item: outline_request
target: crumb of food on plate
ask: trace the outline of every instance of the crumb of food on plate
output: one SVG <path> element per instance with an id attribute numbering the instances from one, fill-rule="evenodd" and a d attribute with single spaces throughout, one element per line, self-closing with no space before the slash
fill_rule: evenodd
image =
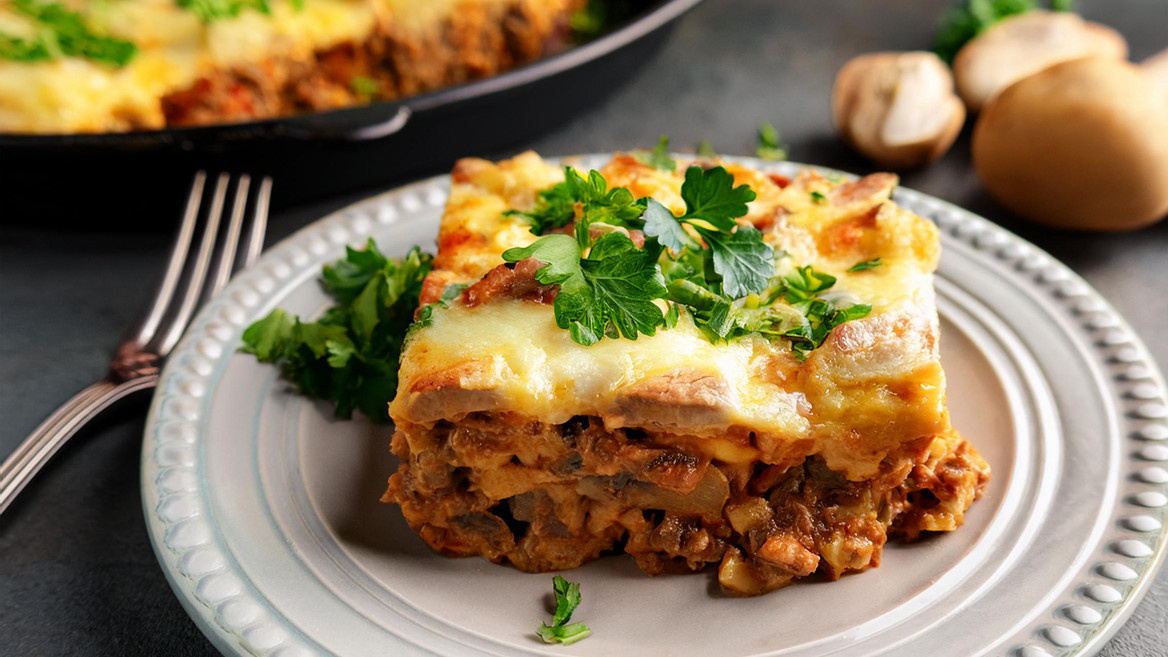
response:
<path id="1" fill-rule="evenodd" d="M 620 153 L 597 172 L 560 168 L 528 152 L 502 163 L 469 158 L 456 164 L 432 270 L 421 287 L 419 319 L 406 338 L 390 413 L 395 426 L 391 449 L 401 462 L 382 500 L 398 504 L 411 527 L 430 547 L 447 556 L 480 556 L 533 573 L 573 568 L 615 549 L 625 551 L 649 574 L 696 571 L 716 565 L 723 590 L 734 595 L 760 595 L 816 573 L 829 579 L 878 566 L 886 540 L 957 529 L 988 480 L 989 466 L 948 421 L 932 277 L 940 249 L 937 228 L 890 200 L 897 177 L 881 173 L 845 183 L 805 170 L 793 179 L 713 159 L 667 167 Z"/>
<path id="2" fill-rule="evenodd" d="M 582 622 L 569 623 L 573 613 L 581 602 L 580 583 L 571 582 L 556 574 L 553 579 L 553 593 L 556 605 L 552 625 L 543 622 L 535 633 L 546 643 L 553 644 L 570 645 L 586 638 L 591 635 L 591 629 Z"/>
<path id="3" fill-rule="evenodd" d="M 850 60 L 838 73 L 832 91 L 832 120 L 841 138 L 863 155 L 883 166 L 893 169 L 906 169 L 921 166 L 937 159 L 947 152 L 961 130 L 965 117 L 964 106 L 953 90 L 953 80 L 948 67 L 932 52 L 887 52 L 863 55 Z"/>
<path id="4" fill-rule="evenodd" d="M 1065 12 L 1034 11 L 1003 20 L 972 40 L 959 51 L 953 61 L 953 70 L 958 92 L 970 111 L 978 111 L 994 96 L 1014 83 L 1057 63 L 1084 57 L 1106 57 L 1121 61 L 1126 59 L 1128 51 L 1127 43 L 1118 32 L 1104 25 L 1084 20 L 1076 14 Z"/>
<path id="5" fill-rule="evenodd" d="M 973 132 L 972 153 L 976 171 L 987 191 L 1001 203 L 1027 219 L 1062 228 L 1097 230 L 1130 230 L 1156 222 L 1168 213 L 1168 103 L 1140 67 L 1111 57 L 1098 57 L 1062 62 L 1015 83 L 990 101 L 981 114 Z"/>

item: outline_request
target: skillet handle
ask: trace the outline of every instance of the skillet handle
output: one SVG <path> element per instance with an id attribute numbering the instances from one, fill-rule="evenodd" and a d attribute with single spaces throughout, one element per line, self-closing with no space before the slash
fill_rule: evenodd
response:
<path id="1" fill-rule="evenodd" d="M 353 142 L 375 140 L 395 134 L 405 127 L 412 115 L 411 108 L 401 104 L 391 116 L 374 123 L 369 123 L 367 119 L 361 120 L 354 120 L 345 113 L 338 117 L 332 117 L 327 121 L 307 118 L 287 120 L 282 127 L 283 134 L 297 140 L 312 141 Z"/>

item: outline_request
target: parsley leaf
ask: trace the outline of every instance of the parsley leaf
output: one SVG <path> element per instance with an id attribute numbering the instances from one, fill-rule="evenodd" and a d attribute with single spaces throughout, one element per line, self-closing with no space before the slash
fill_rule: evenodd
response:
<path id="1" fill-rule="evenodd" d="M 371 239 L 364 250 L 347 249 L 345 258 L 323 268 L 322 277 L 325 288 L 338 303 L 315 322 L 304 322 L 279 308 L 249 326 L 243 333 L 241 352 L 254 354 L 260 362 L 280 364 L 284 378 L 293 383 L 301 394 L 331 401 L 338 417 L 349 418 L 354 410 L 359 410 L 376 422 L 388 422 L 387 403 L 396 392 L 398 364 L 403 343 L 417 306 L 423 280 L 431 268 L 431 257 L 415 248 L 403 259 L 388 259 L 381 254 Z"/>
<path id="2" fill-rule="evenodd" d="M 859 262 L 858 262 L 847 270 L 849 272 L 858 272 L 872 269 L 882 265 L 882 260 L 879 256 L 875 258 Z"/>
<path id="3" fill-rule="evenodd" d="M 507 211 L 505 215 L 523 218 L 531 224 L 531 233 L 541 235 L 550 230 L 560 228 L 575 220 L 577 238 L 581 249 L 586 248 L 590 237 L 588 228 L 593 222 L 623 227 L 639 227 L 639 218 L 644 210 L 644 202 L 637 200 L 627 188 L 619 187 L 608 189 L 607 182 L 598 171 L 590 171 L 586 179 L 572 167 L 565 167 L 565 181 L 540 192 L 535 208 L 531 212 Z"/>
<path id="4" fill-rule="evenodd" d="M 566 235 L 546 235 L 527 247 L 509 249 L 502 254 L 505 261 L 513 262 L 532 257 L 546 264 L 535 275 L 536 280 L 545 284 L 560 284 L 560 290 L 553 305 L 557 327 L 567 329 L 575 342 L 587 346 L 597 342 L 604 337 L 634 339 L 640 334 L 653 335 L 665 321 L 661 309 L 653 300 L 665 297 L 665 285 L 652 251 L 637 248 L 628 236 L 620 232 L 611 232 L 602 236 L 592 244 L 587 256 L 582 257 L 579 245 Z"/>
<path id="5" fill-rule="evenodd" d="M 84 58 L 103 63 L 119 68 L 129 63 L 138 52 L 138 48 L 130 41 L 100 34 L 93 31 L 82 15 L 56 2 L 47 3 L 36 0 L 12 0 L 12 7 L 37 23 L 40 29 L 38 36 L 32 40 L 0 34 L 0 58 L 21 61 L 46 61 L 63 55 Z"/>
<path id="6" fill-rule="evenodd" d="M 813 203 L 817 205 L 823 205 L 827 203 L 827 199 L 825 195 L 820 192 L 816 191 L 810 192 L 810 197 Z"/>
<path id="7" fill-rule="evenodd" d="M 779 135 L 774 126 L 769 123 L 761 123 L 757 132 L 757 137 L 756 156 L 764 160 L 781 161 L 787 159 L 787 149 L 780 144 Z"/>
<path id="8" fill-rule="evenodd" d="M 674 171 L 677 165 L 676 161 L 670 157 L 667 150 L 670 141 L 667 135 L 661 134 L 657 146 L 651 151 L 640 151 L 634 152 L 634 157 L 641 162 L 665 171 Z"/>
<path id="9" fill-rule="evenodd" d="M 649 198 L 643 215 L 644 225 L 643 229 L 646 235 L 656 237 L 660 243 L 676 252 L 680 252 L 688 247 L 695 250 L 700 248 L 695 241 L 685 230 L 682 225 L 669 209 L 654 199 Z"/>
<path id="10" fill-rule="evenodd" d="M 687 206 L 686 214 L 675 218 L 668 209 L 652 200 L 646 202 L 644 233 L 675 251 L 697 251 L 697 244 L 687 233 L 681 224 L 689 224 L 706 243 L 714 276 L 706 276 L 707 282 L 720 284 L 723 291 L 733 299 L 762 291 L 773 274 L 773 249 L 762 240 L 762 233 L 752 226 L 739 226 L 736 219 L 748 213 L 747 203 L 757 198 L 755 192 L 747 185 L 734 186 L 733 176 L 721 166 L 707 169 L 692 165 L 687 170 L 680 193 Z"/>
<path id="11" fill-rule="evenodd" d="M 714 270 L 723 277 L 721 283 L 724 291 L 734 299 L 764 290 L 770 278 L 774 274 L 773 251 L 772 247 L 763 241 L 761 231 L 750 225 L 741 225 L 732 233 L 717 232 L 698 227 L 698 231 L 709 247 L 711 252 Z"/>
<path id="12" fill-rule="evenodd" d="M 553 625 L 562 625 L 569 621 L 573 612 L 581 602 L 580 583 L 570 582 L 561 576 L 554 576 L 553 581 L 553 591 L 556 602 L 556 609 L 553 619 Z"/>
<path id="13" fill-rule="evenodd" d="M 537 630 L 537 635 L 547 643 L 559 643 L 565 645 L 569 645 L 585 638 L 591 634 L 591 630 L 583 623 L 567 624 L 581 600 L 579 583 L 571 582 L 558 575 L 553 578 L 553 592 L 556 603 L 556 608 L 551 627 L 543 622 Z"/>
<path id="14" fill-rule="evenodd" d="M 708 158 L 712 158 L 717 156 L 717 154 L 708 140 L 702 139 L 696 148 L 696 153 L 699 157 Z"/>
<path id="15" fill-rule="evenodd" d="M 792 349 L 800 360 L 805 359 L 813 349 L 819 347 L 835 327 L 845 322 L 866 317 L 871 311 L 871 305 L 857 304 L 842 308 L 837 307 L 834 303 L 819 296 L 834 285 L 837 279 L 829 274 L 817 271 L 808 265 L 796 268 L 794 272 L 779 280 L 778 288 L 772 297 L 780 297 L 804 316 L 799 326 L 785 330 L 782 335 L 792 340 Z"/>
<path id="16" fill-rule="evenodd" d="M 719 230 L 730 231 L 738 225 L 735 219 L 747 214 L 747 204 L 756 198 L 755 192 L 746 184 L 735 187 L 733 176 L 722 166 L 706 169 L 696 166 L 691 166 L 687 169 L 680 193 L 688 208 L 682 220 L 701 219 Z"/>

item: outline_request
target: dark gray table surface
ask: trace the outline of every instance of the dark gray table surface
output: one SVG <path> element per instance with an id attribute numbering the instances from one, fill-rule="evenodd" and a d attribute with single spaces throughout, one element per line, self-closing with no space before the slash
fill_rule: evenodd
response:
<path id="1" fill-rule="evenodd" d="M 678 149 L 691 148 L 704 137 L 720 152 L 750 154 L 758 122 L 772 121 L 789 146 L 791 159 L 865 173 L 875 169 L 836 141 L 828 117 L 829 91 L 835 72 L 848 58 L 867 51 L 927 49 L 943 2 L 879 1 L 709 0 L 683 20 L 664 48 L 624 85 L 589 114 L 565 121 L 556 132 L 514 147 L 558 155 L 653 145 L 659 133 L 669 133 Z M 138 466 L 146 400 L 128 402 L 75 439 L 0 520 L 0 653 L 14 655 L 210 655 L 214 651 L 175 599 L 153 555 L 142 518 Z M 122 230 L 117 208 L 93 208 L 89 228 L 37 227 L 35 216 L 0 223 L 0 455 L 6 455 L 61 401 L 104 374 L 111 351 L 159 276 L 169 235 L 166 231 Z M 1168 222 L 1130 234 L 1080 234 L 1038 228 L 1013 217 L 984 194 L 970 165 L 967 130 L 952 151 L 935 166 L 902 176 L 903 184 L 964 206 L 1020 234 L 1065 262 L 1108 298 L 1133 325 L 1161 365 L 1168 361 Z M 1136 61 L 1168 47 L 1168 4 L 1161 0 L 1083 1 L 1081 13 L 1119 29 L 1128 39 Z M 1168 655 L 1168 571 L 1164 571 L 1132 617 L 1102 653 L 1111 657 Z M 272 217 L 268 245 L 321 216 L 378 190 L 369 190 L 314 204 L 278 209 Z M 176 218 L 181 198 L 171 207 L 158 209 L 160 224 Z"/>

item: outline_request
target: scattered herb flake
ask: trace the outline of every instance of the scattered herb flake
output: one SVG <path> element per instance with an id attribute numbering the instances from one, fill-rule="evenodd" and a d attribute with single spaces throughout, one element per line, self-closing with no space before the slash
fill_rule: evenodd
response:
<path id="1" fill-rule="evenodd" d="M 645 151 L 643 150 L 634 152 L 634 157 L 643 163 L 665 171 L 674 171 L 677 165 L 676 161 L 669 156 L 668 151 L 669 139 L 667 135 L 660 135 L 658 143 L 652 151 Z"/>
<path id="2" fill-rule="evenodd" d="M 643 3 L 632 0 L 588 0 L 588 2 L 569 17 L 569 26 L 576 41 L 583 42 L 595 39 L 607 33 L 631 17 L 642 7 Z"/>
<path id="3" fill-rule="evenodd" d="M 882 260 L 879 256 L 875 258 L 859 262 L 855 264 L 846 271 L 850 272 L 858 272 L 872 269 L 882 265 Z"/>
<path id="4" fill-rule="evenodd" d="M 761 159 L 775 161 L 787 160 L 787 149 L 781 145 L 779 135 L 773 125 L 764 122 L 758 127 L 757 136 L 756 156 Z"/>
<path id="5" fill-rule="evenodd" d="M 826 204 L 827 200 L 825 195 L 817 191 L 813 191 L 809 194 L 811 199 L 814 204 L 821 205 Z"/>
<path id="6" fill-rule="evenodd" d="M 381 90 L 381 84 L 376 80 L 367 76 L 361 75 L 356 75 L 351 79 L 350 84 L 352 90 L 358 97 L 367 102 L 377 96 Z"/>
<path id="7" fill-rule="evenodd" d="M 696 153 L 699 157 L 708 158 L 713 158 L 718 155 L 708 140 L 702 139 L 699 143 L 696 149 Z"/>
<path id="8" fill-rule="evenodd" d="M 584 623 L 576 623 L 568 624 L 574 611 L 580 603 L 581 599 L 579 583 L 570 582 L 558 575 L 553 578 L 553 592 L 556 604 L 556 608 L 551 627 L 543 622 L 536 632 L 544 642 L 551 644 L 558 643 L 564 645 L 569 645 L 590 636 L 591 631 Z"/>

